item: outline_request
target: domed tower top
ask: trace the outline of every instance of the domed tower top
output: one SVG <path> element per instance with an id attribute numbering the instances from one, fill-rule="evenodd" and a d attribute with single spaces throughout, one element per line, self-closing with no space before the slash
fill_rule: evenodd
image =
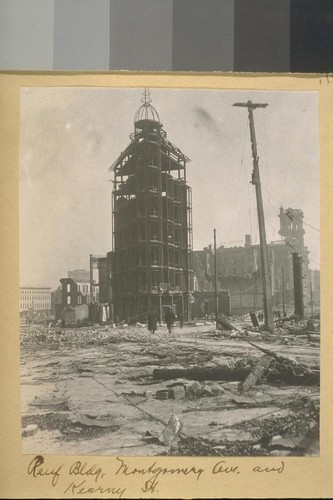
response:
<path id="1" fill-rule="evenodd" d="M 160 119 L 158 113 L 155 108 L 151 104 L 152 99 L 151 99 L 149 90 L 145 89 L 143 94 L 143 98 L 141 100 L 143 104 L 140 106 L 136 113 L 134 117 L 134 121 L 135 125 L 138 122 L 145 120 L 149 120 L 155 122 L 160 123 Z"/>

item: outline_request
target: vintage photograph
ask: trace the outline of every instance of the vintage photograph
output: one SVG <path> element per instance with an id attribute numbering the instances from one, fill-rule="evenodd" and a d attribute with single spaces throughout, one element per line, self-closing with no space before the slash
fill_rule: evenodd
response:
<path id="1" fill-rule="evenodd" d="M 26 454 L 133 456 L 319 456 L 320 372 L 320 271 L 319 94 L 313 91 L 282 91 L 91 87 L 22 87 L 20 97 L 20 360 L 22 451 Z"/>

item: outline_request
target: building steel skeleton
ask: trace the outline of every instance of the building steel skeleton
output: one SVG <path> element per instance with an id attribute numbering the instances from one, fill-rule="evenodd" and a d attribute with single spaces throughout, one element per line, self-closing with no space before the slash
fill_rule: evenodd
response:
<path id="1" fill-rule="evenodd" d="M 141 105 L 134 116 L 134 133 L 130 135 L 131 141 L 110 168 L 114 173 L 114 183 L 112 197 L 114 268 L 114 279 L 113 283 L 115 314 L 116 320 L 142 321 L 153 306 L 162 320 L 164 307 L 173 306 L 176 313 L 182 312 L 185 317 L 189 319 L 191 295 L 193 287 L 192 242 L 192 192 L 186 181 L 186 166 L 190 160 L 174 145 L 168 140 L 156 110 L 151 104 L 149 92 L 145 90 Z"/>

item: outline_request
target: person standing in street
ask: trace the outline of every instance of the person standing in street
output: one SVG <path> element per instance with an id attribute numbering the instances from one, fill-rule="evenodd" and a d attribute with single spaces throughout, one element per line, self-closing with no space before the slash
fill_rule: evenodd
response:
<path id="1" fill-rule="evenodd" d="M 169 334 L 170 333 L 175 320 L 175 315 L 170 306 L 166 311 L 165 314 L 165 320 Z"/>
<path id="2" fill-rule="evenodd" d="M 148 331 L 153 334 L 156 332 L 157 328 L 158 314 L 157 312 L 153 307 L 150 312 L 149 310 L 147 317 L 148 323 Z"/>

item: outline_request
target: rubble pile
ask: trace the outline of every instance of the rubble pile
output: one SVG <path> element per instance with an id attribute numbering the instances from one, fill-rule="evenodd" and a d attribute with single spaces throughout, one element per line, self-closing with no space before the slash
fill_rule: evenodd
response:
<path id="1" fill-rule="evenodd" d="M 285 456 L 318 455 L 319 431 L 319 319 L 314 319 L 311 324 L 296 322 L 294 318 L 281 321 L 273 333 L 269 334 L 237 317 L 222 324 L 229 329 L 219 330 L 207 323 L 175 326 L 170 335 L 165 326 L 160 326 L 155 334 L 149 333 L 145 325 L 90 326 L 79 328 L 65 328 L 31 325 L 22 327 L 21 342 L 22 426 L 23 449 L 25 453 L 39 453 L 41 444 L 44 453 L 154 455 L 218 455 L 251 456 L 258 455 Z"/>
<path id="2" fill-rule="evenodd" d="M 117 343 L 125 341 L 131 341 L 138 342 L 138 334 L 141 340 L 150 339 L 150 333 L 141 327 L 132 328 L 125 324 L 117 327 L 113 328 L 107 326 L 103 327 L 98 326 L 94 327 L 76 328 L 67 328 L 36 326 L 23 327 L 21 331 L 21 345 L 27 346 L 36 344 L 43 345 L 57 345 L 62 344 L 86 346 L 94 344 L 113 343 Z"/>

